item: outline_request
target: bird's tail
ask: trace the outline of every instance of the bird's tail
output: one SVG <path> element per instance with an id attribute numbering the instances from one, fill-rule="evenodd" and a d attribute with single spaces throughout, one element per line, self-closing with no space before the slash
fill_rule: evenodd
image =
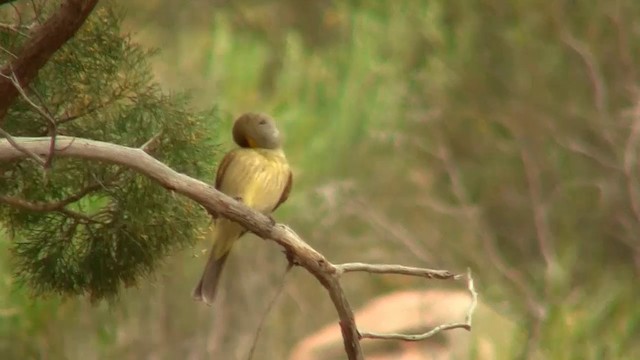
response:
<path id="1" fill-rule="evenodd" d="M 194 299 L 205 302 L 207 305 L 211 305 L 214 299 L 221 274 L 232 246 L 235 242 L 242 234 L 244 230 L 240 225 L 227 219 L 219 218 L 214 231 L 214 242 L 209 254 L 207 262 L 200 280 L 194 289 L 192 295 Z"/>

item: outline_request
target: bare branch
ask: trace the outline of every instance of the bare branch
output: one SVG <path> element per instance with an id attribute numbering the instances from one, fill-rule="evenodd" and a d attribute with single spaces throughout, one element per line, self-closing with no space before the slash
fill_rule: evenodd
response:
<path id="1" fill-rule="evenodd" d="M 360 360 L 364 359 L 360 344 L 361 335 L 356 326 L 353 312 L 339 281 L 341 272 L 350 271 L 359 271 L 384 269 L 392 273 L 419 273 L 415 268 L 401 267 L 394 265 L 344 264 L 341 269 L 329 262 L 325 257 L 302 240 L 293 230 L 282 224 L 274 225 L 269 217 L 252 209 L 215 189 L 213 186 L 175 171 L 151 156 L 141 149 L 122 146 L 109 143 L 65 136 L 58 136 L 55 149 L 55 156 L 76 158 L 117 164 L 133 170 L 155 181 L 165 188 L 187 197 L 203 206 L 207 211 L 220 214 L 233 221 L 240 223 L 247 229 L 262 238 L 274 241 L 284 248 L 289 262 L 303 267 L 317 279 L 327 291 L 338 314 L 345 351 L 349 360 Z M 31 138 L 14 138 L 16 143 L 33 153 L 41 155 L 49 153 L 51 137 Z M 12 161 L 28 157 L 25 153 L 17 149 L 6 140 L 0 140 L 0 162 Z M 422 276 L 448 273 L 423 269 Z M 474 295 L 473 283 L 469 275 L 469 287 Z M 470 327 L 470 314 L 467 327 Z"/>
<path id="2" fill-rule="evenodd" d="M 412 341 L 420 341 L 425 340 L 443 331 L 462 328 L 463 329 L 470 330 L 471 329 L 469 325 L 465 323 L 453 323 L 447 324 L 440 325 L 425 333 L 419 334 L 384 333 L 366 332 L 361 332 L 361 339 L 395 340 Z"/>
<path id="3" fill-rule="evenodd" d="M 445 270 L 436 270 L 423 268 L 411 267 L 401 265 L 381 264 L 349 263 L 344 263 L 346 264 L 334 265 L 339 275 L 348 272 L 364 272 L 382 274 L 395 274 L 422 277 L 430 279 L 440 279 L 444 280 L 453 279 L 459 279 L 461 275 L 457 275 Z"/>
<path id="4" fill-rule="evenodd" d="M 471 301 L 469 306 L 463 323 L 457 323 L 443 324 L 436 327 L 427 332 L 420 334 L 411 334 L 389 333 L 385 334 L 381 333 L 367 332 L 361 332 L 360 335 L 361 339 L 378 339 L 391 340 L 414 341 L 419 341 L 424 340 L 436 335 L 441 332 L 447 330 L 457 329 L 461 328 L 470 331 L 472 326 L 472 317 L 476 307 L 478 295 L 475 289 L 473 278 L 472 278 L 470 269 L 468 269 L 466 277 L 467 277 L 467 286 L 471 296 Z"/>
<path id="5" fill-rule="evenodd" d="M 96 5 L 98 0 L 67 0 L 60 7 L 45 23 L 36 27 L 33 32 L 30 40 L 16 53 L 17 58 L 0 68 L 0 73 L 7 76 L 14 71 L 19 84 L 23 87 L 29 84 L 54 53 L 76 33 Z M 4 118 L 10 106 L 20 93 L 9 79 L 3 76 L 0 80 L 0 121 Z"/>

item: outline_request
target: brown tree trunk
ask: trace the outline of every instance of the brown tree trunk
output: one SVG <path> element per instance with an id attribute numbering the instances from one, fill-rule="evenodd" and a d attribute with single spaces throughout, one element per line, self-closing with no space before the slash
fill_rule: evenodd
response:
<path id="1" fill-rule="evenodd" d="M 11 78 L 15 73 L 18 83 L 25 88 L 37 75 L 39 70 L 45 65 L 54 53 L 76 33 L 96 5 L 98 0 L 67 0 L 60 7 L 47 21 L 35 28 L 31 34 L 31 38 L 21 49 L 16 52 L 16 58 L 11 62 L 3 65 L 0 69 L 0 125 L 10 106 L 19 94 Z"/>

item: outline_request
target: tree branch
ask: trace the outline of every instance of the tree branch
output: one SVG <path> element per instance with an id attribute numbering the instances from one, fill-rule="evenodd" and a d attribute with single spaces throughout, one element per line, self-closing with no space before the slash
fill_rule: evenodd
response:
<path id="1" fill-rule="evenodd" d="M 273 225 L 269 217 L 252 209 L 217 190 L 213 186 L 175 171 L 146 153 L 143 149 L 126 147 L 104 142 L 64 136 L 57 136 L 55 156 L 68 157 L 117 164 L 133 170 L 155 181 L 167 189 L 187 197 L 203 206 L 207 211 L 219 214 L 241 224 L 247 229 L 260 237 L 274 241 L 286 249 L 287 257 L 292 263 L 303 267 L 314 276 L 328 292 L 339 317 L 345 351 L 349 360 L 360 360 L 364 359 L 359 340 L 362 336 L 356 326 L 353 313 L 339 280 L 342 273 L 350 271 L 367 271 L 379 273 L 395 273 L 429 277 L 455 277 L 444 271 L 402 267 L 395 265 L 375 265 L 354 263 L 336 266 L 331 263 L 321 254 L 304 242 L 293 230 L 282 224 Z M 26 137 L 13 139 L 21 147 L 39 155 L 49 156 L 51 137 L 30 138 Z M 25 153 L 20 151 L 6 140 L 0 140 L 0 162 L 12 161 L 28 157 Z M 470 289 L 474 288 L 471 279 Z M 468 327 L 470 327 L 470 314 Z"/>
<path id="2" fill-rule="evenodd" d="M 47 21 L 34 29 L 30 40 L 20 50 L 16 52 L 17 58 L 0 68 L 0 73 L 6 77 L 0 77 L 0 123 L 6 114 L 9 107 L 19 94 L 18 90 L 7 76 L 14 72 L 21 87 L 27 86 L 37 75 L 39 71 L 47 62 L 54 53 L 76 33 L 96 5 L 98 0 L 67 0 L 60 7 Z"/>
<path id="3" fill-rule="evenodd" d="M 466 277 L 467 277 L 467 286 L 471 296 L 471 301 L 469 306 L 463 323 L 453 323 L 440 325 L 427 332 L 420 334 L 405 334 L 393 333 L 385 334 L 369 332 L 360 332 L 361 339 L 379 339 L 392 340 L 415 341 L 419 341 L 427 339 L 443 331 L 462 328 L 471 331 L 472 317 L 476 307 L 478 295 L 476 291 L 470 269 L 468 269 Z"/>
<path id="4" fill-rule="evenodd" d="M 436 270 L 423 268 L 409 267 L 401 265 L 379 264 L 351 263 L 344 263 L 346 264 L 335 265 L 338 275 L 348 272 L 365 272 L 381 274 L 396 274 L 413 276 L 424 277 L 430 279 L 439 279 L 443 280 L 454 279 L 458 279 L 461 275 L 457 275 L 445 270 Z"/>

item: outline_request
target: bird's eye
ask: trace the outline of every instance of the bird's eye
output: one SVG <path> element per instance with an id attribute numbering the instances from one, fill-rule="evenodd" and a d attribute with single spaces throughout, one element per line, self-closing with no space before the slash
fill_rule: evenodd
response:
<path id="1" fill-rule="evenodd" d="M 260 120 L 259 124 L 262 125 L 266 124 L 268 122 L 264 119 L 263 119 L 261 120 Z"/>

